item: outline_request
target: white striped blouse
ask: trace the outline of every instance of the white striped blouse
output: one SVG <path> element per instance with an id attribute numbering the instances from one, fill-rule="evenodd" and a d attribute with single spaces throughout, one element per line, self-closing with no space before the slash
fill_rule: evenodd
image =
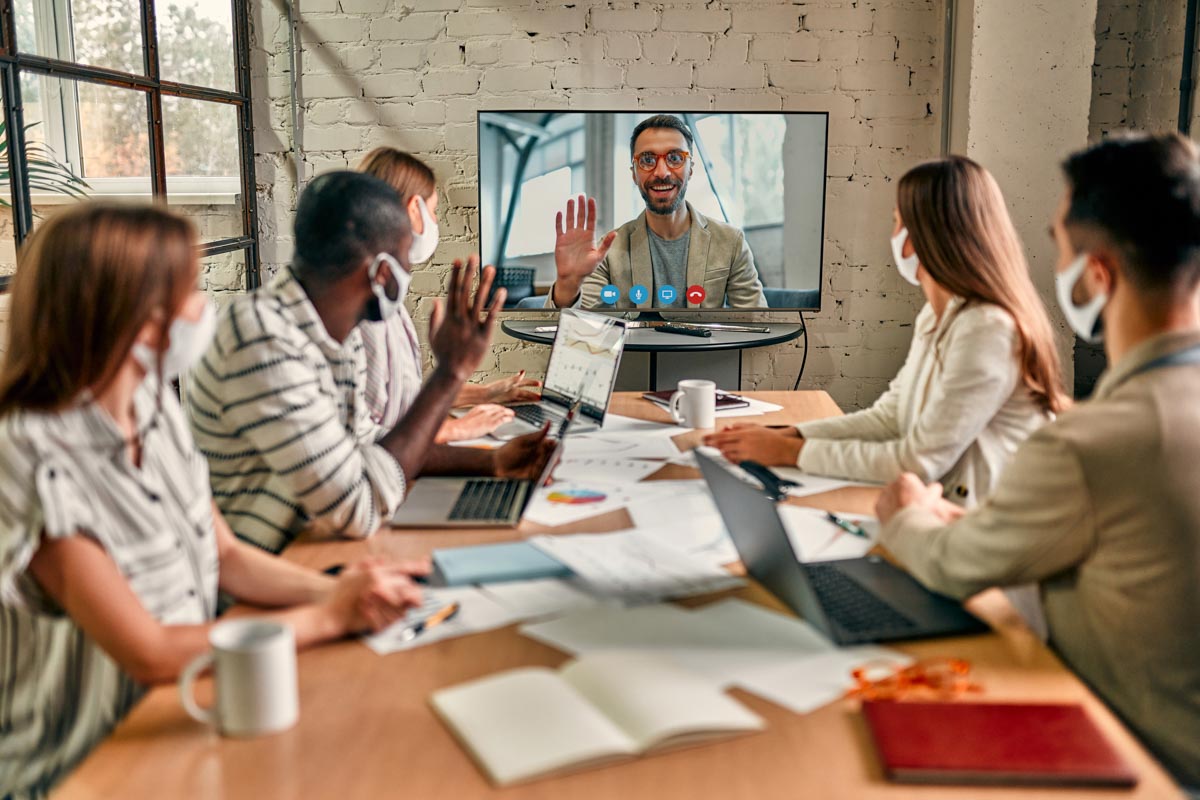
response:
<path id="1" fill-rule="evenodd" d="M 103 546 L 148 612 L 167 624 L 200 624 L 214 618 L 217 598 L 218 563 L 206 462 L 195 448 L 173 391 L 163 391 L 160 410 L 154 381 L 148 380 L 135 395 L 138 429 L 145 431 L 140 469 L 128 459 L 123 436 L 105 410 L 87 401 L 57 414 L 17 412 L 0 420 L 0 797 L 39 797 L 70 769 L 120 720 L 144 691 L 40 590 L 26 568 L 42 537 L 86 536 Z"/>
<path id="2" fill-rule="evenodd" d="M 393 514 L 405 496 L 405 477 L 393 456 L 376 442 L 382 432 L 368 412 L 364 396 L 366 365 L 361 337 L 357 328 L 342 344 L 332 339 L 303 288 L 287 269 L 268 286 L 236 300 L 222 312 L 214 342 L 186 380 L 186 409 L 197 444 L 208 460 L 215 501 L 238 537 L 277 554 L 302 531 L 314 529 L 320 535 L 368 536 Z"/>

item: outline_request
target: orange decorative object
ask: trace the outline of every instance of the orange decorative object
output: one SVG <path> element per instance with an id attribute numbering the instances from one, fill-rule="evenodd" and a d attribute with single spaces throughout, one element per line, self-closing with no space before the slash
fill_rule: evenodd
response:
<path id="1" fill-rule="evenodd" d="M 851 672 L 856 685 L 847 692 L 847 696 L 871 700 L 900 700 L 915 696 L 921 699 L 935 698 L 950 699 L 966 694 L 982 692 L 982 687 L 970 680 L 971 664 L 964 659 L 950 658 L 922 659 L 908 666 L 898 666 L 892 662 L 882 661 L 867 662 Z"/>

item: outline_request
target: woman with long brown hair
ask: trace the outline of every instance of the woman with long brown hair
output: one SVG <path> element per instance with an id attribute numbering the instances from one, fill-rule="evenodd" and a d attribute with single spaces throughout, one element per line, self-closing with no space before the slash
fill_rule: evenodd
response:
<path id="1" fill-rule="evenodd" d="M 422 381 L 421 354 L 415 326 L 404 305 L 391 319 L 380 322 L 365 322 L 360 325 L 368 364 L 366 400 L 373 416 L 384 430 L 390 430 L 411 405 L 420 389 Z M 440 240 L 436 214 L 439 200 L 434 173 L 428 166 L 414 156 L 390 147 L 379 147 L 367 154 L 357 169 L 384 181 L 397 191 L 408 214 L 413 235 L 407 265 L 410 270 L 431 258 Z M 523 370 L 515 376 L 485 384 L 464 384 L 456 399 L 455 406 L 473 406 L 463 417 L 447 419 L 439 431 L 436 441 L 445 442 L 476 438 L 485 435 L 513 418 L 513 412 L 499 403 L 536 401 L 539 382 L 525 377 Z"/>
<path id="2" fill-rule="evenodd" d="M 9 342 L 0 371 L 0 643 L 0 796 L 42 796 L 114 726 L 150 684 L 173 681 L 188 662 L 206 650 L 219 590 L 253 605 L 277 610 L 265 614 L 291 626 L 300 647 L 387 625 L 421 598 L 407 576 L 428 566 L 361 562 L 334 579 L 280 560 L 236 540 L 213 503 L 205 458 L 195 448 L 170 381 L 188 367 L 208 344 L 215 326 L 212 305 L 196 287 L 199 275 L 195 231 L 187 220 L 159 207 L 85 203 L 46 219 L 22 251 L 12 288 Z"/>
<path id="3" fill-rule="evenodd" d="M 897 268 L 908 282 L 920 286 L 928 302 L 917 317 L 908 358 L 884 395 L 869 409 L 840 417 L 810 422 L 785 430 L 739 424 L 705 438 L 733 462 L 751 459 L 770 465 L 797 466 L 810 473 L 883 483 L 911 471 L 926 481 L 943 481 L 948 498 L 968 507 L 989 494 L 1004 466 L 1020 443 L 1068 403 L 1061 387 L 1061 371 L 1048 316 L 1031 281 L 1025 255 L 997 184 L 988 172 L 969 158 L 953 156 L 915 166 L 899 182 L 892 243 Z"/>

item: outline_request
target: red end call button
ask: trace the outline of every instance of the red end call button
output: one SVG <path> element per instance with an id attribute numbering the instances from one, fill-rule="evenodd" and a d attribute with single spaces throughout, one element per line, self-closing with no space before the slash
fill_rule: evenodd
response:
<path id="1" fill-rule="evenodd" d="M 689 304 L 700 305 L 706 297 L 706 293 L 704 289 L 701 285 L 693 285 L 688 287 L 686 294 L 686 298 Z"/>

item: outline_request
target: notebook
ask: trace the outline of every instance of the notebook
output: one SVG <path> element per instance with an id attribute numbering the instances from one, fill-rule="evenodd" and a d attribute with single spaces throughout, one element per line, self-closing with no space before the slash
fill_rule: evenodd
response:
<path id="1" fill-rule="evenodd" d="M 503 786 L 631 758 L 647 753 L 763 729 L 764 721 L 724 693 L 709 680 L 656 657 L 639 653 L 608 651 L 586 655 L 557 671 L 539 667 L 512 670 L 432 693 L 431 704 L 495 786 Z"/>
<path id="2" fill-rule="evenodd" d="M 1081 706 L 1072 704 L 987 704 L 982 703 L 865 701 L 862 709 L 888 779 L 908 783 L 1131 787 L 1137 783 L 1137 775 L 1119 753 L 1111 746 Z"/>
<path id="3" fill-rule="evenodd" d="M 536 547 L 526 541 L 433 550 L 433 584 L 444 586 L 456 586 L 549 578 L 565 578 L 573 576 L 571 570 Z"/>

